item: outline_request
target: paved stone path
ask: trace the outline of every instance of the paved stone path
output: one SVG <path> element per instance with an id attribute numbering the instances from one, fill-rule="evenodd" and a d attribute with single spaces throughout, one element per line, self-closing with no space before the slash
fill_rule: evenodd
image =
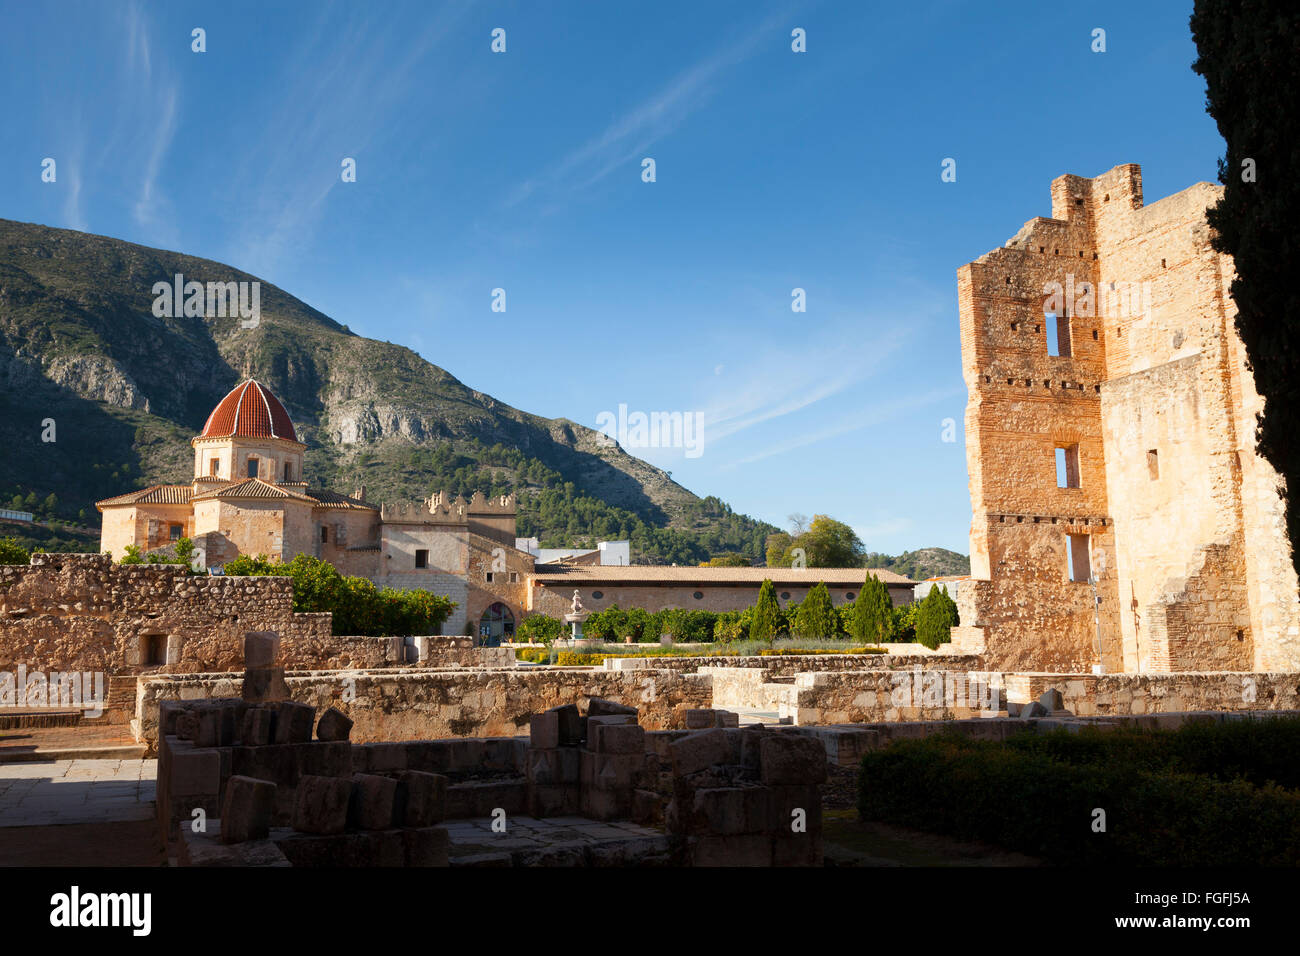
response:
<path id="1" fill-rule="evenodd" d="M 69 759 L 50 762 L 0 763 L 0 828 L 146 820 L 154 815 L 154 807 L 157 761 L 152 759 Z"/>
<path id="2" fill-rule="evenodd" d="M 493 818 L 452 819 L 441 824 L 449 832 L 449 853 L 453 857 L 491 853 L 511 853 L 519 851 L 541 850 L 559 845 L 587 845 L 648 839 L 663 840 L 663 831 L 623 821 L 605 823 L 578 816 L 565 816 L 540 819 L 516 814 L 507 818 L 505 833 L 493 832 Z"/>

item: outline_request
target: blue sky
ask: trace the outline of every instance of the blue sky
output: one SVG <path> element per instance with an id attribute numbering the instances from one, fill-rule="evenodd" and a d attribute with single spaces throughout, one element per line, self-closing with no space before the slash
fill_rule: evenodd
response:
<path id="1" fill-rule="evenodd" d="M 667 448 L 633 449 L 692 490 L 782 526 L 791 512 L 830 514 L 853 525 L 870 550 L 968 546 L 969 519 L 955 269 L 1007 240 L 1030 217 L 1050 214 L 1049 181 L 1066 172 L 1092 177 L 1120 163 L 1141 163 L 1148 202 L 1214 176 L 1223 144 L 1207 114 L 1187 23 L 1192 3 L 789 2 L 683 3 L 20 3 L 0 1 L 0 63 L 6 118 L 0 129 L 0 217 L 89 231 L 224 261 L 278 285 L 361 334 L 409 346 L 471 386 L 530 412 L 596 425 L 602 411 L 698 412 L 703 453 Z M 57 158 L 58 183 L 41 183 L 42 158 Z M 957 182 L 940 182 L 941 161 L 957 159 Z M 356 158 L 357 182 L 341 182 L 342 158 Z M 506 29 L 506 53 L 491 52 L 491 30 Z M 791 52 L 793 28 L 806 30 L 807 53 Z M 958 442 L 942 442 L 943 419 L 957 420 Z M 806 290 L 807 312 L 791 312 L 793 288 Z M 491 312 L 492 289 L 506 289 L 506 312 Z M 191 52 L 193 28 L 206 30 L 206 53 Z M 656 182 L 642 182 L 642 158 L 655 159 Z M 1106 30 L 1106 53 L 1090 51 L 1096 27 Z"/>

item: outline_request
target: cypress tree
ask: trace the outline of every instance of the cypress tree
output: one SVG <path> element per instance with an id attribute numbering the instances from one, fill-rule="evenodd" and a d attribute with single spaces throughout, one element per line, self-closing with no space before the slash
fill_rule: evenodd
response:
<path id="1" fill-rule="evenodd" d="M 758 598 L 753 610 L 749 636 L 751 640 L 770 642 L 780 630 L 781 611 L 771 579 L 765 578 L 761 584 Z"/>
<path id="2" fill-rule="evenodd" d="M 868 574 L 855 602 L 851 619 L 851 635 L 858 643 L 878 643 L 886 641 L 894 636 L 894 624 L 893 605 L 886 586 L 876 575 Z"/>
<path id="3" fill-rule="evenodd" d="M 838 631 L 838 622 L 828 590 L 824 582 L 819 582 L 810 591 L 794 614 L 794 629 L 802 638 L 835 639 Z"/>
<path id="4" fill-rule="evenodd" d="M 917 612 L 916 625 L 917 641 L 930 649 L 935 649 L 941 644 L 951 642 L 950 628 L 960 623 L 955 602 L 948 596 L 946 586 L 936 586 L 929 591 Z"/>

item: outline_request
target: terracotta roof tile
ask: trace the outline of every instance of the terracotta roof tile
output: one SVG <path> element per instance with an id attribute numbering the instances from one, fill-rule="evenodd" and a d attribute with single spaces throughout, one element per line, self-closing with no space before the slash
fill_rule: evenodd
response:
<path id="1" fill-rule="evenodd" d="M 185 504 L 191 501 L 191 487 L 187 485 L 168 485 L 160 484 L 136 491 L 97 501 L 96 507 L 112 506 L 132 504 Z"/>
<path id="2" fill-rule="evenodd" d="M 705 585 L 741 585 L 760 584 L 764 578 L 772 578 L 774 585 L 808 586 L 821 582 L 834 587 L 861 586 L 869 572 L 888 585 L 911 585 L 916 582 L 888 570 L 856 568 L 803 568 L 651 566 L 585 566 L 573 564 L 537 564 L 534 578 L 540 583 L 574 583 L 582 581 L 611 584 L 616 582 L 632 584 L 683 583 Z"/>
<path id="3" fill-rule="evenodd" d="M 279 438 L 297 442 L 296 433 L 289 415 L 279 400 L 268 389 L 252 379 L 238 386 L 225 396 L 212 411 L 199 437 L 226 437 Z"/>
<path id="4" fill-rule="evenodd" d="M 323 489 L 304 489 L 304 492 L 318 503 L 318 507 L 347 509 L 356 508 L 375 511 L 380 510 L 377 506 L 350 496 Z"/>
<path id="5" fill-rule="evenodd" d="M 300 491 L 275 485 L 257 477 L 229 483 L 220 487 L 194 495 L 192 500 L 235 498 L 254 498 L 291 499 L 314 503 L 314 499 Z"/>

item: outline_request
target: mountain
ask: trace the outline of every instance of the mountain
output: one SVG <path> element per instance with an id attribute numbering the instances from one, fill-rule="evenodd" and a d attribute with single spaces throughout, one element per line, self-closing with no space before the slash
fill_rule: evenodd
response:
<path id="1" fill-rule="evenodd" d="M 904 552 L 896 556 L 872 552 L 865 555 L 865 566 L 891 570 L 917 581 L 922 581 L 930 577 L 958 575 L 967 575 L 971 572 L 969 556 L 942 548 L 933 547 Z"/>
<path id="2" fill-rule="evenodd" d="M 364 484 L 369 500 L 416 500 L 442 489 L 455 493 L 519 494 L 519 533 L 558 548 L 629 537 L 636 562 L 696 563 L 732 550 L 762 561 L 765 537 L 776 527 L 734 512 L 717 497 L 699 498 L 658 469 L 616 447 L 602 446 L 599 432 L 571 421 L 528 414 L 470 387 L 407 348 L 362 337 L 270 283 L 217 262 L 74 231 L 0 219 L 0 472 L 0 506 L 29 510 L 39 500 L 44 515 L 95 526 L 94 500 L 159 482 L 187 481 L 192 473 L 191 439 L 220 398 L 247 376 L 265 383 L 284 402 L 307 449 L 305 478 L 315 485 L 349 492 Z M 155 282 L 171 283 L 177 274 L 201 283 L 260 282 L 260 325 L 245 329 L 239 318 L 159 317 L 154 314 Z"/>

